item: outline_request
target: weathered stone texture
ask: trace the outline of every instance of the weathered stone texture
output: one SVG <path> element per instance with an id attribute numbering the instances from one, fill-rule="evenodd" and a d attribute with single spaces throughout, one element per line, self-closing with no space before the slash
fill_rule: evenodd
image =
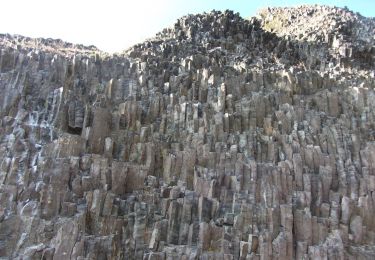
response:
<path id="1" fill-rule="evenodd" d="M 31 39 L 19 36 L 0 35 L 0 258 L 9 259 L 320 259 L 375 259 L 375 139 L 374 20 L 357 15 L 345 9 L 315 6 L 302 6 L 297 8 L 271 8 L 261 12 L 259 17 L 245 20 L 230 11 L 185 16 L 150 40 L 139 44 L 120 54 L 108 55 L 94 48 L 68 44 L 58 40 Z"/>

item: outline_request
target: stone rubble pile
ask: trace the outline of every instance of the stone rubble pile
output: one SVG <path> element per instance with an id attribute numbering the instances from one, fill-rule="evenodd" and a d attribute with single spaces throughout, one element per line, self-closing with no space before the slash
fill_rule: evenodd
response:
<path id="1" fill-rule="evenodd" d="M 367 65 L 367 69 L 372 69 L 374 53 L 375 37 L 375 18 L 366 18 L 345 8 L 346 9 L 325 6 L 313 5 L 304 5 L 297 8 L 269 8 L 259 11 L 258 15 L 264 28 L 268 31 L 276 33 L 278 36 L 301 41 L 306 41 L 316 43 L 322 43 L 328 46 L 332 55 L 339 59 L 343 59 L 349 63 L 354 63 L 352 57 L 359 59 L 362 66 Z"/>
<path id="2" fill-rule="evenodd" d="M 154 37 L 119 54 L 108 55 L 92 47 L 76 46 L 57 40 L 34 39 L 0 34 L 0 259 L 142 259 L 149 260 L 182 259 L 371 259 L 375 256 L 375 97 L 373 20 L 352 13 L 345 9 L 314 6 L 271 10 L 262 11 L 261 18 L 244 19 L 230 11 L 185 16 Z M 341 45 L 336 46 L 325 39 L 337 39 L 342 37 L 353 49 L 340 52 Z M 269 22 L 279 23 L 280 16 L 293 20 L 287 27 L 272 29 Z M 344 22 L 325 26 L 324 21 L 348 14 Z M 321 38 L 313 28 L 322 27 L 328 38 Z M 306 31 L 299 29 L 304 22 Z"/>

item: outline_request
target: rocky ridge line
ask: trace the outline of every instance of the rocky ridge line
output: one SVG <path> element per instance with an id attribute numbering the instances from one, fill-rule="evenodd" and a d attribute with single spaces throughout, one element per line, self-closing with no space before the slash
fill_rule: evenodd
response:
<path id="1" fill-rule="evenodd" d="M 0 172 L 0 257 L 6 259 L 330 259 L 371 259 L 375 257 L 375 200 L 375 113 L 373 21 L 344 9 L 322 6 L 301 6 L 296 8 L 270 8 L 247 21 L 230 11 L 185 16 L 153 38 L 118 54 L 108 55 L 94 48 L 73 45 L 57 40 L 47 40 L 5 35 L 0 36 Z M 292 19 L 293 23 L 284 28 L 285 18 Z M 338 21 L 334 27 L 328 26 L 333 20 Z"/>

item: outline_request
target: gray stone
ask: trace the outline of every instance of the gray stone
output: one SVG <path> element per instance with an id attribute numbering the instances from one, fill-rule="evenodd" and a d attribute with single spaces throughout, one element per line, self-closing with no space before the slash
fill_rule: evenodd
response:
<path id="1" fill-rule="evenodd" d="M 342 8 L 313 5 L 295 7 L 262 9 L 256 17 L 244 19 L 232 11 L 218 11 L 182 17 L 154 37 L 117 54 L 107 54 L 92 46 L 88 47 L 56 40 L 0 34 L 0 258 L 13 259 L 312 259 L 375 259 L 375 227 L 374 217 L 375 163 L 374 20 Z"/>

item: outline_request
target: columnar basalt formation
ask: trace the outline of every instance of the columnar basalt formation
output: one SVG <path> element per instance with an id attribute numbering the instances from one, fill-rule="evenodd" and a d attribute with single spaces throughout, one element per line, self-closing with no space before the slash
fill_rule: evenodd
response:
<path id="1" fill-rule="evenodd" d="M 185 16 L 153 38 L 135 46 L 120 54 L 106 54 L 93 47 L 78 46 L 57 40 L 25 38 L 21 36 L 0 35 L 0 257 L 16 259 L 316 259 L 373 259 L 375 255 L 375 61 L 375 21 L 344 9 L 322 6 L 301 6 L 296 8 L 272 8 L 261 11 L 257 17 L 246 20 L 230 11 Z"/>

